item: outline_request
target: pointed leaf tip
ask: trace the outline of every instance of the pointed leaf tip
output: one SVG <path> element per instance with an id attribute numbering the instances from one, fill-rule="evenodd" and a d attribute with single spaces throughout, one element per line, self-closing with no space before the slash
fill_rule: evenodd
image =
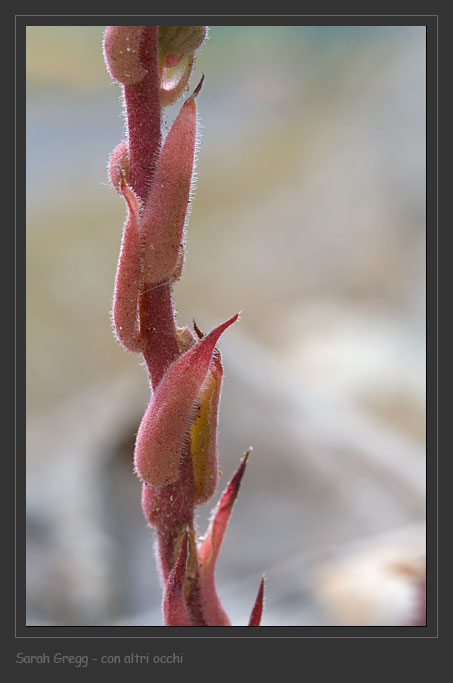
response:
<path id="1" fill-rule="evenodd" d="M 195 99 L 199 93 L 202 87 L 204 80 L 205 76 L 203 73 L 202 76 L 198 84 L 193 93 L 190 97 L 189 99 Z"/>
<path id="2" fill-rule="evenodd" d="M 252 448 L 249 448 L 244 455 L 240 464 L 234 475 L 231 480 L 222 498 L 220 503 L 226 506 L 232 507 L 237 497 L 246 466 Z"/>
<path id="3" fill-rule="evenodd" d="M 202 338 L 205 336 L 203 332 L 201 332 L 201 331 L 196 323 L 195 319 L 193 317 L 193 326 L 194 330 L 200 340 Z"/>
<path id="4" fill-rule="evenodd" d="M 210 333 L 203 338 L 204 343 L 205 342 L 207 347 L 211 346 L 212 342 L 215 344 L 223 332 L 238 319 L 239 314 L 236 314 L 228 320 L 221 324 L 210 332 Z"/>
<path id="5" fill-rule="evenodd" d="M 264 582 L 265 580 L 263 575 L 260 583 L 254 606 L 252 610 L 248 626 L 260 626 L 261 619 L 263 610 L 264 586 Z"/>
<path id="6" fill-rule="evenodd" d="M 249 449 L 244 455 L 240 464 L 228 485 L 219 502 L 218 509 L 214 519 L 214 523 L 218 517 L 219 519 L 225 517 L 224 525 L 226 526 L 234 503 L 237 497 L 245 470 L 250 451 Z M 222 537 L 224 532 L 223 528 Z"/>
<path id="7" fill-rule="evenodd" d="M 202 573 L 214 575 L 215 565 L 223 538 L 226 530 L 233 506 L 238 494 L 240 486 L 245 470 L 250 451 L 249 449 L 245 454 L 240 464 L 220 499 L 219 503 L 215 509 L 212 521 L 204 539 L 199 548 L 199 556 Z"/>

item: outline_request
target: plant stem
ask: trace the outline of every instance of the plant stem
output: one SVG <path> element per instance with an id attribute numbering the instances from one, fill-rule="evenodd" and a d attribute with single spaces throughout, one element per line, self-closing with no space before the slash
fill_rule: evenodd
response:
<path id="1" fill-rule="evenodd" d="M 123 86 L 126 109 L 130 166 L 130 183 L 137 196 L 145 203 L 150 188 L 161 146 L 161 109 L 159 87 L 159 69 L 157 27 L 149 26 L 145 28 L 141 48 L 141 61 L 148 71 L 144 79 L 137 84 Z M 164 584 L 178 557 L 181 535 L 187 528 L 189 532 L 188 560 L 185 592 L 187 607 L 193 625 L 206 625 L 201 606 L 198 563 L 196 550 L 194 526 L 194 481 L 191 451 L 188 443 L 181 456 L 180 477 L 178 481 L 155 491 L 154 506 L 158 513 L 155 523 L 162 580 Z M 143 285 L 139 300 L 140 332 L 143 343 L 143 354 L 149 374 L 151 391 L 155 390 L 166 370 L 179 355 L 176 333 L 175 317 L 171 285 L 166 283 L 156 286 Z"/>
<path id="2" fill-rule="evenodd" d="M 157 26 L 149 26 L 144 28 L 140 58 L 143 66 L 147 69 L 147 73 L 143 80 L 136 84 L 124 85 L 124 96 L 126 108 L 129 155 L 130 161 L 130 183 L 134 191 L 144 203 L 147 196 L 157 161 L 161 143 L 161 111 L 159 87 L 158 38 Z"/>
<path id="3" fill-rule="evenodd" d="M 144 344 L 143 353 L 149 372 L 152 388 L 156 388 L 167 368 L 179 355 L 177 342 L 174 312 L 171 288 L 170 284 L 164 284 L 157 287 L 144 286 L 140 296 L 139 308 L 140 314 L 140 333 Z"/>

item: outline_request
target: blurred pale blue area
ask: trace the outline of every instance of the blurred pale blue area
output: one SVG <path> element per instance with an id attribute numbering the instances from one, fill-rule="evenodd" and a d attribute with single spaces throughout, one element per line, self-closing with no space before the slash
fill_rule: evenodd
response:
<path id="1" fill-rule="evenodd" d="M 242 321 L 221 343 L 226 368 L 221 415 L 222 488 L 250 443 L 255 449 L 218 568 L 219 587 L 235 623 L 244 623 L 262 571 L 269 577 L 265 624 L 402 623 L 410 619 L 415 585 L 423 578 L 425 387 L 425 33 L 424 27 L 210 27 L 210 39 L 199 55 L 191 87 L 205 74 L 203 89 L 197 101 L 200 118 L 197 187 L 189 223 L 186 269 L 174 292 L 179 324 L 190 325 L 193 317 L 204 330 L 242 309 Z M 124 208 L 107 183 L 105 168 L 108 155 L 124 135 L 119 89 L 106 74 L 101 51 L 102 27 L 28 27 L 27 32 L 27 234 L 28 604 L 29 623 L 86 624 L 160 624 L 160 592 L 155 575 L 151 536 L 141 517 L 138 483 L 132 473 L 133 438 L 147 401 L 146 378 L 137 358 L 122 352 L 112 338 L 109 314 Z M 164 125 L 167 131 L 180 105 L 167 110 Z M 201 533 L 211 505 L 199 515 Z"/>

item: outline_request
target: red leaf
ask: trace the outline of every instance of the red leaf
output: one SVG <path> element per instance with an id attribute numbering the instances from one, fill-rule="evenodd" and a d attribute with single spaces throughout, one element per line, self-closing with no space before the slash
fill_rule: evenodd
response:
<path id="1" fill-rule="evenodd" d="M 184 597 L 184 584 L 186 572 L 186 566 L 188 551 L 188 532 L 186 531 L 183 537 L 180 552 L 176 563 L 170 572 L 168 578 L 163 601 L 163 608 L 164 624 L 168 626 L 190 626 L 191 622 L 187 610 Z"/>
<path id="2" fill-rule="evenodd" d="M 112 316 L 116 335 L 119 342 L 126 350 L 138 352 L 142 350 L 142 344 L 139 338 L 138 311 L 138 298 L 141 284 L 140 263 L 140 252 L 138 222 L 138 215 L 139 209 L 138 200 L 121 175 L 120 190 L 128 206 L 128 214 L 123 233 L 120 254 L 116 273 L 113 302 Z"/>
<path id="3" fill-rule="evenodd" d="M 238 468 L 223 494 L 214 512 L 213 519 L 203 542 L 200 544 L 198 553 L 202 569 L 207 572 L 209 568 L 213 567 L 218 556 L 221 544 L 223 539 L 233 506 L 238 494 L 241 482 L 245 469 L 250 450 L 248 450 L 245 454 Z"/>
<path id="4" fill-rule="evenodd" d="M 223 331 L 238 319 L 236 315 L 213 330 L 205 337 L 193 345 L 189 350 L 170 365 L 159 384 L 143 418 L 138 431 L 134 456 L 136 472 L 144 481 L 153 486 L 162 486 L 170 484 L 177 479 L 179 471 L 179 462 L 185 439 L 189 437 L 189 429 L 192 417 L 192 407 L 202 386 L 209 368 L 216 343 Z"/>
<path id="5" fill-rule="evenodd" d="M 140 234 L 143 252 L 143 268 L 145 284 L 156 284 L 170 279 L 176 269 L 180 275 L 184 250 L 184 227 L 189 200 L 193 169 L 196 131 L 196 107 L 193 95 L 183 105 L 165 140 L 157 165 L 155 174 L 140 222 Z"/>
<path id="6" fill-rule="evenodd" d="M 233 505 L 236 500 L 250 450 L 249 449 L 243 458 L 237 470 L 222 496 L 214 512 L 213 518 L 205 538 L 199 546 L 198 553 L 200 568 L 200 579 L 202 596 L 203 610 L 208 625 L 230 625 L 230 621 L 222 606 L 215 587 L 215 567 L 220 548 L 228 523 Z"/>

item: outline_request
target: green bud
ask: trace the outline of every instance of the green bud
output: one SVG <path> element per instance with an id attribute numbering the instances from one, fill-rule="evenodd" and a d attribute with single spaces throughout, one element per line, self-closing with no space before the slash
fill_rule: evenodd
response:
<path id="1" fill-rule="evenodd" d="M 161 56 L 172 55 L 179 55 L 193 53 L 201 47 L 207 36 L 207 26 L 159 26 L 159 45 Z"/>

